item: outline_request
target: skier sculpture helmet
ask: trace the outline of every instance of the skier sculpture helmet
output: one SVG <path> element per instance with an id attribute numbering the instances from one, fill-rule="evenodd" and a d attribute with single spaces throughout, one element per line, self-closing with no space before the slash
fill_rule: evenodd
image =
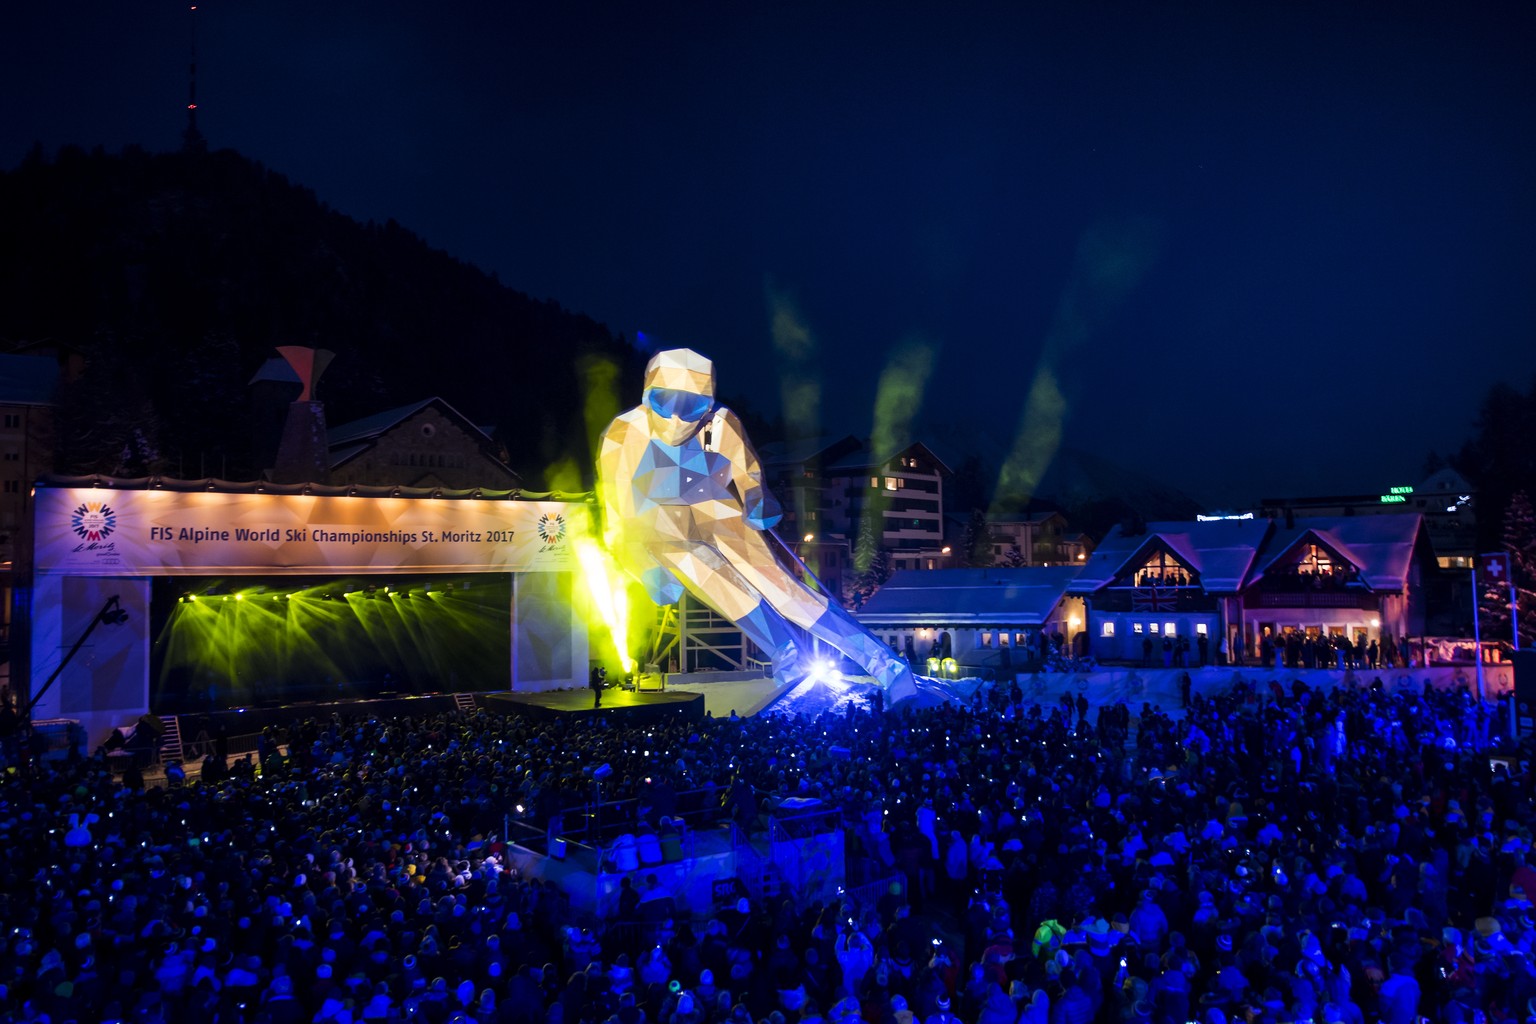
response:
<path id="1" fill-rule="evenodd" d="M 689 350 L 681 349 L 659 353 L 650 360 L 645 369 L 643 400 L 652 436 L 666 444 L 679 445 L 693 437 L 715 408 L 715 379 L 712 361 Z"/>

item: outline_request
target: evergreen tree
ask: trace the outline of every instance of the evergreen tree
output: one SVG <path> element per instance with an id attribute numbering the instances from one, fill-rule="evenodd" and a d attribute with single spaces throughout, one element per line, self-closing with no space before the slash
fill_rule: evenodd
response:
<path id="1" fill-rule="evenodd" d="M 1536 432 L 1536 375 L 1523 392 L 1505 382 L 1494 384 L 1481 405 L 1472 435 L 1450 462 L 1476 489 L 1481 507 L 1491 512 L 1508 507 L 1511 497 L 1518 491 L 1536 492 L 1536 448 L 1529 441 Z M 1493 551 L 1501 544 L 1498 515 L 1478 516 L 1478 551 Z"/>
<path id="2" fill-rule="evenodd" d="M 849 597 L 849 602 L 853 608 L 857 609 L 867 602 L 890 578 L 892 571 L 889 553 L 882 548 L 876 548 L 870 558 L 867 568 L 855 577 Z"/>
<path id="3" fill-rule="evenodd" d="M 54 471 L 69 474 L 101 474 L 134 478 L 166 471 L 160 449 L 161 435 L 160 419 L 147 389 L 143 367 L 137 365 L 117 338 L 106 333 L 85 349 L 88 358 L 79 377 L 62 382 L 55 393 Z"/>
<path id="4" fill-rule="evenodd" d="M 853 552 L 854 568 L 856 575 L 862 575 L 869 570 L 880 547 L 878 533 L 866 517 L 860 522 Z"/>
<path id="5" fill-rule="evenodd" d="M 965 529 L 963 540 L 963 566 L 975 568 L 989 567 L 994 564 L 991 532 L 984 512 L 979 509 L 973 509 Z"/>
<path id="6" fill-rule="evenodd" d="M 1520 648 L 1525 649 L 1536 643 L 1536 513 L 1526 491 L 1517 491 L 1510 499 L 1503 518 L 1502 550 L 1509 552 L 1510 578 L 1508 583 L 1480 581 L 1480 631 L 1484 639 L 1497 640 L 1514 637 L 1511 630 L 1511 586 L 1513 586 L 1519 619 Z"/>
<path id="7" fill-rule="evenodd" d="M 1008 568 L 1019 568 L 1024 567 L 1028 564 L 1023 554 L 1017 545 L 1011 545 L 1003 557 L 1002 565 Z"/>

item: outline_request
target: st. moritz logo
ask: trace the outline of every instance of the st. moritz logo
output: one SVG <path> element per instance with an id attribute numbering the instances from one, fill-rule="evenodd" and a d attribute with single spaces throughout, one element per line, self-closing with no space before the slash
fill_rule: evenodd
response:
<path id="1" fill-rule="evenodd" d="M 115 532 L 117 512 L 104 502 L 82 502 L 72 512 L 70 518 L 70 526 L 77 535 L 89 542 L 101 542 Z"/>
<path id="2" fill-rule="evenodd" d="M 559 513 L 546 513 L 537 522 L 537 533 L 546 548 L 553 547 L 562 541 L 566 532 L 566 523 L 564 515 Z"/>

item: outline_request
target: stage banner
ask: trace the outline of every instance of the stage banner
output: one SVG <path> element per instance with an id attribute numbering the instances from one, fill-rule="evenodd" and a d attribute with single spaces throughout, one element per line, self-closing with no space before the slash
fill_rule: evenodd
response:
<path id="1" fill-rule="evenodd" d="M 43 574 L 127 576 L 144 575 L 272 574 L 425 572 L 446 570 L 512 572 L 569 571 L 575 568 L 574 540 L 588 533 L 589 511 L 585 504 L 535 501 L 292 495 L 39 487 L 35 499 L 35 572 Z"/>

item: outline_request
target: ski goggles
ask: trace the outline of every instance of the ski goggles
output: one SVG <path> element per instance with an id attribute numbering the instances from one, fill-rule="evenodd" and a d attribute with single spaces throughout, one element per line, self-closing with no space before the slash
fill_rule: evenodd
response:
<path id="1" fill-rule="evenodd" d="M 645 398 L 650 409 L 660 416 L 690 422 L 702 419 L 710 412 L 714 405 L 713 397 L 686 391 L 666 388 L 654 387 L 647 390 Z"/>

